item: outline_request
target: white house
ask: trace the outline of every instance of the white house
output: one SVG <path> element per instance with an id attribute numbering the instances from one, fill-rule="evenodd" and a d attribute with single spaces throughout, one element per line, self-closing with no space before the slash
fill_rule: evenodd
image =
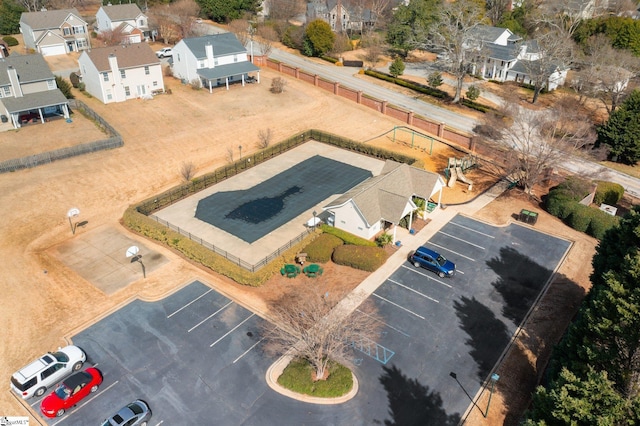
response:
<path id="1" fill-rule="evenodd" d="M 105 6 L 101 6 L 96 15 L 96 26 L 99 33 L 110 31 L 116 31 L 122 34 L 122 43 L 138 43 L 144 40 L 148 40 L 150 36 L 148 22 L 148 18 L 139 8 L 135 3 L 114 5 L 110 3 Z"/>
<path id="2" fill-rule="evenodd" d="M 222 33 L 199 37 L 183 39 L 173 47 L 173 63 L 172 68 L 174 76 L 188 83 L 198 79 L 202 86 L 208 88 L 210 93 L 214 87 L 225 85 L 228 91 L 229 84 L 240 82 L 243 86 L 249 77 L 249 73 L 256 72 L 259 83 L 259 68 L 250 61 L 246 49 L 239 41 L 233 33 Z"/>
<path id="3" fill-rule="evenodd" d="M 161 63 L 149 45 L 145 43 L 114 46 L 93 49 L 83 52 L 78 60 L 83 83 L 87 92 L 99 99 L 104 103 L 120 102 L 150 95 L 164 91 L 164 87 Z"/>
<path id="4" fill-rule="evenodd" d="M 20 19 L 20 29 L 26 47 L 39 52 L 44 56 L 61 55 L 74 51 L 79 51 L 91 48 L 87 22 L 83 20 L 76 8 L 61 10 L 45 10 L 38 12 L 23 12 Z"/>
<path id="5" fill-rule="evenodd" d="M 438 194 L 438 205 L 440 204 L 442 189 L 445 185 L 444 180 L 438 174 L 413 167 L 408 165 L 387 160 L 380 175 L 367 179 L 322 208 L 330 214 L 328 222 L 341 229 L 366 239 L 372 239 L 381 231 L 393 227 L 393 240 L 396 241 L 396 228 L 401 219 L 410 214 L 409 229 L 413 218 L 413 212 L 418 208 L 411 198 L 416 197 L 429 201 Z"/>

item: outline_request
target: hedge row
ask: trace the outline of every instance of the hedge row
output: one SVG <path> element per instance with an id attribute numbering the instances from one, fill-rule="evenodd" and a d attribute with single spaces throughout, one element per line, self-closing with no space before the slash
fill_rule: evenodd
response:
<path id="1" fill-rule="evenodd" d="M 344 244 L 342 239 L 336 236 L 327 233 L 323 233 L 302 250 L 307 254 L 307 260 L 311 262 L 321 263 L 325 263 L 331 260 L 332 255 L 335 248 Z"/>
<path id="2" fill-rule="evenodd" d="M 350 245 L 369 246 L 375 247 L 378 245 L 373 241 L 367 240 L 356 236 L 353 234 L 325 224 L 321 224 L 320 229 L 325 233 L 330 234 L 336 236 L 346 244 Z"/>
<path id="3" fill-rule="evenodd" d="M 596 193 L 594 199 L 594 204 L 600 204 L 604 203 L 610 205 L 616 205 L 622 198 L 624 194 L 624 187 L 618 183 L 602 181 L 596 181 L 597 185 Z"/>
<path id="4" fill-rule="evenodd" d="M 386 262 L 387 258 L 386 252 L 383 248 L 366 246 L 342 245 L 335 248 L 332 258 L 333 262 L 340 265 L 348 266 L 353 268 L 371 272 L 375 271 Z"/>
<path id="5" fill-rule="evenodd" d="M 592 236 L 598 239 L 602 239 L 606 231 L 618 224 L 619 219 L 596 208 L 584 205 L 579 203 L 590 191 L 590 182 L 577 178 L 570 178 L 556 187 L 551 189 L 545 200 L 545 208 L 551 214 L 563 220 L 566 224 L 574 229 Z M 607 184 L 602 186 L 601 197 L 603 200 L 606 195 L 611 200 L 615 199 L 618 193 L 618 188 L 613 185 Z"/>
<path id="6" fill-rule="evenodd" d="M 366 70 L 364 74 L 399 85 L 419 92 L 436 98 L 448 100 L 450 98 L 448 94 L 441 90 L 424 85 L 408 80 L 392 76 L 388 74 L 371 70 Z"/>

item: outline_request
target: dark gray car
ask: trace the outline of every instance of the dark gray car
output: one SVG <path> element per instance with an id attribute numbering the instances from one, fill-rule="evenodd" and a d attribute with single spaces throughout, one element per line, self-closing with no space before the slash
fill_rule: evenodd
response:
<path id="1" fill-rule="evenodd" d="M 114 415 L 102 423 L 102 426 L 146 426 L 151 417 L 152 414 L 146 402 L 141 400 L 137 400 L 122 408 Z"/>

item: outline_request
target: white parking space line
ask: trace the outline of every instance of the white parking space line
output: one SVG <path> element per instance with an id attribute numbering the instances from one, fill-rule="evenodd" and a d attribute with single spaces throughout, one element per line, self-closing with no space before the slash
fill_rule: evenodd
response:
<path id="1" fill-rule="evenodd" d="M 155 425 L 155 426 L 159 426 L 159 425 L 163 424 L 164 421 L 160 421 L 160 422 Z"/>
<path id="2" fill-rule="evenodd" d="M 410 337 L 410 335 L 406 333 L 401 330 L 396 328 L 389 324 L 377 318 L 374 318 L 375 321 L 379 322 L 385 326 L 407 337 Z M 356 311 L 366 316 L 370 317 L 372 316 L 358 309 Z"/>
<path id="3" fill-rule="evenodd" d="M 439 231 L 439 233 L 467 244 L 478 248 L 484 250 L 486 248 L 463 239 L 447 233 L 442 231 Z"/>
<path id="4" fill-rule="evenodd" d="M 484 233 L 468 227 L 463 225 L 452 222 L 448 222 L 451 224 L 467 230 L 471 231 L 489 238 L 495 239 L 495 236 Z"/>
<path id="5" fill-rule="evenodd" d="M 453 253 L 459 256 L 469 260 L 475 262 L 476 260 L 467 256 L 463 255 L 458 252 L 451 250 L 443 246 L 441 246 L 432 242 L 428 242 L 430 243 L 428 244 L 439 248 L 448 252 Z"/>
<path id="6" fill-rule="evenodd" d="M 201 325 L 208 320 L 213 317 L 232 304 L 234 303 L 231 301 L 225 305 L 209 316 L 188 330 L 188 332 L 190 332 L 196 328 Z"/>
<path id="7" fill-rule="evenodd" d="M 60 423 L 68 418 L 68 416 L 76 412 L 90 402 L 120 382 L 118 380 L 110 385 L 106 388 L 97 393 L 92 397 L 84 401 L 82 404 L 74 406 L 72 411 L 68 411 L 66 416 L 62 419 L 61 419 L 57 422 L 54 423 L 50 426 L 54 426 Z"/>
<path id="8" fill-rule="evenodd" d="M 417 274 L 421 275 L 427 278 L 427 279 L 432 280 L 449 288 L 452 288 L 452 286 L 431 276 L 431 274 L 425 273 L 418 269 L 409 267 L 405 265 L 402 265 L 402 267 L 408 269 L 414 273 Z M 457 269 L 456 272 L 460 272 Z"/>
<path id="9" fill-rule="evenodd" d="M 233 361 L 233 365 L 248 353 L 260 343 L 265 339 L 263 338 L 262 338 L 243 353 L 237 358 Z"/>
<path id="10" fill-rule="evenodd" d="M 226 337 L 255 315 L 255 314 L 252 313 L 252 314 L 232 329 L 210 345 L 211 348 Z"/>
<path id="11" fill-rule="evenodd" d="M 439 303 L 439 301 L 420 292 L 394 280 L 389 279 L 387 280 L 399 286 L 417 294 L 423 297 L 436 303 Z"/>
<path id="12" fill-rule="evenodd" d="M 180 308 L 171 314 L 167 316 L 167 318 L 171 318 L 171 317 L 189 306 L 193 303 L 194 303 L 198 300 L 203 297 L 207 294 L 213 290 L 211 289 L 208 290 L 208 291 L 198 297 Z"/>
<path id="13" fill-rule="evenodd" d="M 415 316 L 424 320 L 426 318 L 412 311 L 405 308 L 400 305 L 393 302 L 375 293 L 372 293 L 372 295 L 377 297 L 382 300 L 386 301 L 386 302 L 399 308 Z"/>

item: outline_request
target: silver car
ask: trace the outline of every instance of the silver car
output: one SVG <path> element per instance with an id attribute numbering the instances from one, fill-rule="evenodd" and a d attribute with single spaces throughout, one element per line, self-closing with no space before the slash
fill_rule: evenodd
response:
<path id="1" fill-rule="evenodd" d="M 147 403 L 141 400 L 137 400 L 121 408 L 118 412 L 108 419 L 103 422 L 101 426 L 146 426 L 148 421 L 151 419 L 152 414 Z"/>

